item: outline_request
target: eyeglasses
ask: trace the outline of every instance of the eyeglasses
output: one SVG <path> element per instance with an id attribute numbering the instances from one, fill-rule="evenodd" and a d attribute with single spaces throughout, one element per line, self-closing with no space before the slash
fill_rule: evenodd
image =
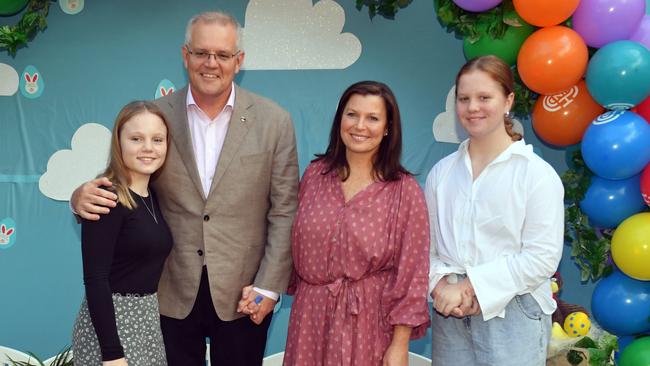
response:
<path id="1" fill-rule="evenodd" d="M 229 61 L 238 55 L 242 51 L 240 50 L 232 54 L 225 52 L 218 52 L 214 53 L 208 52 L 204 50 L 192 50 L 186 45 L 186 50 L 192 57 L 198 61 L 204 62 L 209 60 L 212 55 L 215 59 L 215 61 L 225 63 Z"/>

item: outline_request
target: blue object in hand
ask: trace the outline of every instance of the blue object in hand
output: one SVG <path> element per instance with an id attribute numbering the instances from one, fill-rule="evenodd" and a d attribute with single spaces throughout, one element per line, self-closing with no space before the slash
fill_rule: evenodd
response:
<path id="1" fill-rule="evenodd" d="M 256 296 L 254 300 L 254 303 L 258 305 L 263 301 L 264 297 L 264 296 L 260 294 Z"/>

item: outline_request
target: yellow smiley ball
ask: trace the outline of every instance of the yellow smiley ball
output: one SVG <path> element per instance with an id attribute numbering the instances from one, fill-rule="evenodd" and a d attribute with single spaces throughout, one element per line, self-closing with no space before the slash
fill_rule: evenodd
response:
<path id="1" fill-rule="evenodd" d="M 572 337 L 578 337 L 587 335 L 590 329 L 591 323 L 588 315 L 583 312 L 573 312 L 568 315 L 565 319 L 564 325 L 564 329 L 567 334 Z"/>

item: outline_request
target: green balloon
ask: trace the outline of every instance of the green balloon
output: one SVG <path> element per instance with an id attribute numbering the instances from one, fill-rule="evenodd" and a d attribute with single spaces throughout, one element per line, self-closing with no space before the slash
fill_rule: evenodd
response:
<path id="1" fill-rule="evenodd" d="M 8 16 L 16 14 L 26 6 L 29 0 L 0 0 L 0 16 Z"/>
<path id="2" fill-rule="evenodd" d="M 516 63 L 519 50 L 528 36 L 534 32 L 536 28 L 522 21 L 520 27 L 508 26 L 503 38 L 499 39 L 493 39 L 487 34 L 482 35 L 476 42 L 472 43 L 465 39 L 463 43 L 463 48 L 466 59 L 469 60 L 476 57 L 492 54 L 498 56 L 511 66 Z"/>
<path id="3" fill-rule="evenodd" d="M 650 366 L 650 337 L 643 337 L 645 338 L 640 338 L 634 341 L 627 346 L 620 355 L 618 360 L 617 365 L 622 366 Z"/>

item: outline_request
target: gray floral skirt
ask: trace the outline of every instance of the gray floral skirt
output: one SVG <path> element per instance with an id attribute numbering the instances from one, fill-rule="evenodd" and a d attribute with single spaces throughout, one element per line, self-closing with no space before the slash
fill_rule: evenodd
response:
<path id="1" fill-rule="evenodd" d="M 125 354 L 126 359 L 129 366 L 167 366 L 163 341 L 160 326 L 160 319 L 157 295 L 124 295 L 112 294 L 118 335 Z M 101 366 L 102 362 L 101 352 L 95 331 L 89 313 L 86 299 L 84 298 L 73 328 L 73 354 L 75 366 Z"/>

